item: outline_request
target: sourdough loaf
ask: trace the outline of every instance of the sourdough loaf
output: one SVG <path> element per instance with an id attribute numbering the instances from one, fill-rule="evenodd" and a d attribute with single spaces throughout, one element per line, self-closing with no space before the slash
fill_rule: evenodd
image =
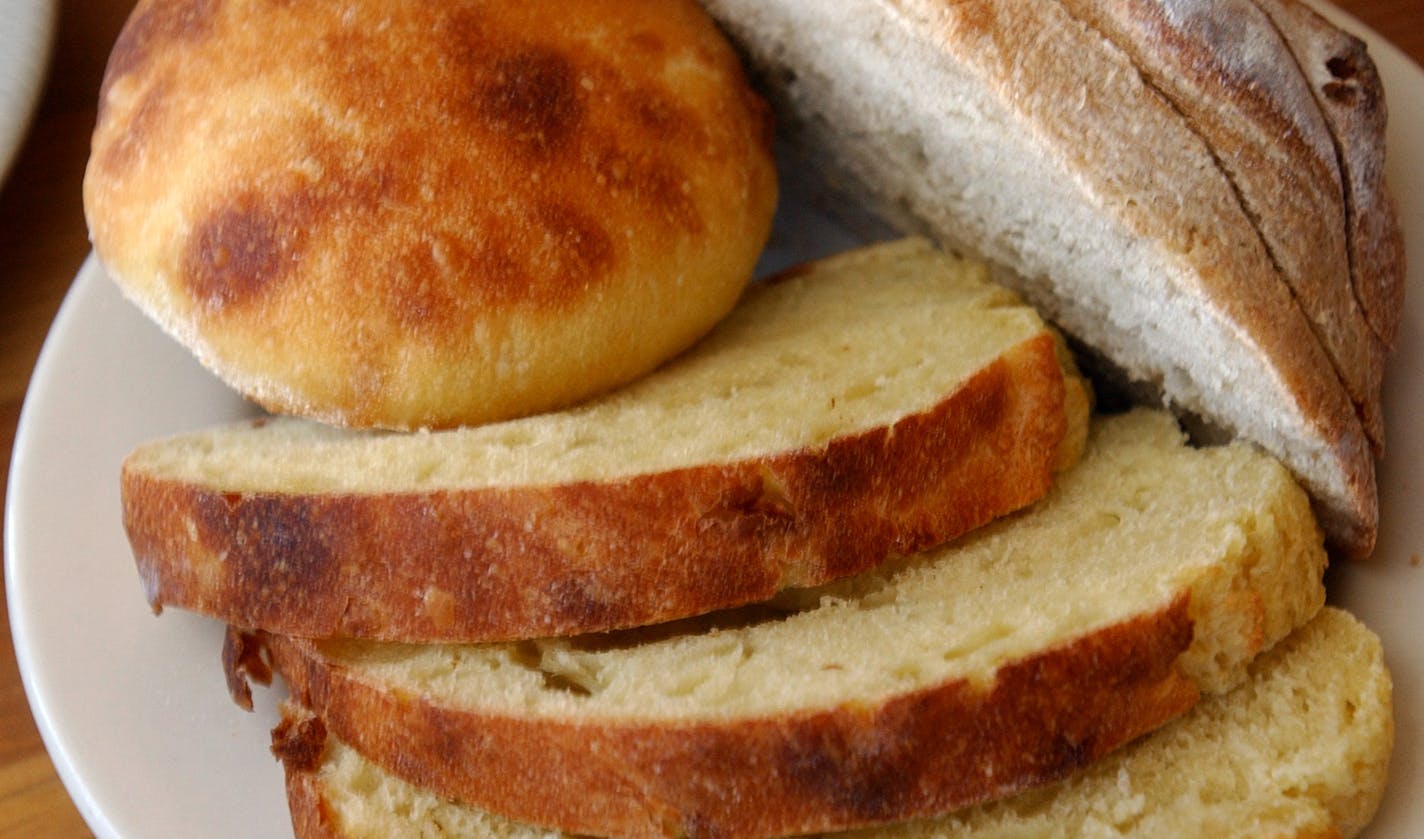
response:
<path id="1" fill-rule="evenodd" d="M 1267 253 L 1318 338 L 1355 407 L 1377 454 L 1382 451 L 1384 432 L 1379 393 L 1387 344 L 1373 331 L 1352 279 L 1349 212 L 1339 156 L 1331 129 L 1296 58 L 1269 16 L 1251 0 L 1060 0 L 1072 15 L 1089 23 L 1133 61 L 1145 80 L 1181 113 L 1189 128 L 1202 137 L 1259 233 Z"/>
<path id="2" fill-rule="evenodd" d="M 1384 790 L 1393 737 L 1391 682 L 1377 637 L 1346 613 L 1329 608 L 1251 665 L 1246 683 L 1227 694 L 1206 699 L 1184 717 L 1056 785 L 950 816 L 840 835 L 847 839 L 1040 839 L 1158 839 L 1162 837 L 1215 837 L 1221 839 L 1352 837 L 1370 820 Z M 411 839 L 434 836 L 491 839 L 561 839 L 565 834 L 522 824 L 441 798 L 387 773 L 335 738 L 328 738 L 323 722 L 292 705 L 274 735 L 274 751 L 284 760 L 292 819 L 298 839 Z"/>
<path id="3" fill-rule="evenodd" d="M 259 639 L 299 703 L 315 711 L 337 738 L 414 784 L 528 822 L 573 832 L 627 836 L 767 836 L 879 824 L 948 811 L 1053 781 L 1188 710 L 1201 692 L 1220 693 L 1241 681 L 1252 658 L 1313 616 L 1323 601 L 1324 550 L 1305 495 L 1276 461 L 1243 444 L 1201 451 L 1186 447 L 1176 424 L 1162 413 L 1139 411 L 1098 423 L 1083 459 L 1035 506 L 942 548 L 823 588 L 793 591 L 758 607 L 623 633 L 489 645 L 403 645 L 269 636 Z"/>
<path id="4" fill-rule="evenodd" d="M 83 194 L 94 251 L 125 294 L 232 386 L 271 409 L 351 426 L 442 427 L 500 419 L 565 405 L 639 376 L 695 341 L 730 309 L 749 279 L 769 231 L 776 197 L 769 115 L 721 34 L 693 0 L 591 0 L 587 2 L 458 0 L 435 3 L 141 0 L 116 43 L 106 71 Z"/>
<path id="5" fill-rule="evenodd" d="M 1267 13 L 1292 51 L 1329 126 L 1342 169 L 1355 293 L 1374 330 L 1386 347 L 1393 348 L 1399 333 L 1405 288 L 1403 232 L 1385 177 L 1385 147 L 1382 141 L 1387 123 L 1387 110 L 1382 81 L 1363 41 L 1330 23 L 1306 4 L 1297 0 L 1255 0 L 1262 10 Z"/>
<path id="6" fill-rule="evenodd" d="M 1398 228 L 1376 165 L 1382 154 L 1382 97 L 1363 49 L 1348 53 L 1351 96 L 1325 95 L 1345 115 L 1320 111 L 1314 66 L 1303 77 L 1291 56 L 1305 55 L 1253 7 L 1149 2 L 866 0 L 830 4 L 804 0 L 703 0 L 753 64 L 789 134 L 854 200 L 897 227 L 930 234 L 952 249 L 986 258 L 1048 318 L 1109 360 L 1124 376 L 1221 431 L 1256 442 L 1286 463 L 1311 493 L 1333 547 L 1356 557 L 1371 552 L 1379 519 L 1373 452 L 1380 447 L 1378 388 L 1383 356 L 1398 325 L 1401 273 Z M 1331 145 L 1349 124 L 1351 132 L 1337 163 Z"/>
<path id="7" fill-rule="evenodd" d="M 417 434 L 344 431 L 298 420 L 268 420 L 188 434 L 141 446 L 125 461 L 122 477 L 124 520 L 142 579 L 153 606 L 177 605 L 242 626 L 307 636 L 353 635 L 406 641 L 500 639 L 577 633 L 646 624 L 764 599 L 785 587 L 818 584 L 936 544 L 1035 500 L 1047 490 L 1056 466 L 1076 460 L 1087 432 L 1088 396 L 1060 344 L 1031 308 L 986 280 L 983 266 L 950 259 L 923 240 L 909 239 L 830 258 L 756 287 L 709 338 L 665 368 L 605 398 L 567 411 L 481 427 Z"/>

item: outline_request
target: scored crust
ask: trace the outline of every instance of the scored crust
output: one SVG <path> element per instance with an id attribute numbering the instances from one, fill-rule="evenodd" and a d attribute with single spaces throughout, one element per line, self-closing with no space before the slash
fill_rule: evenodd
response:
<path id="1" fill-rule="evenodd" d="M 270 409 L 352 426 L 445 427 L 515 416 L 564 405 L 632 379 L 688 346 L 728 312 L 747 282 L 768 234 L 776 196 L 771 117 L 716 27 L 691 0 L 489 2 L 296 4 L 147 0 L 137 5 L 109 59 L 84 189 L 86 216 L 97 255 L 127 296 L 231 385 Z"/>
<path id="2" fill-rule="evenodd" d="M 1089 22 L 1129 55 L 1148 81 L 1179 110 L 1190 128 L 1201 136 L 1233 186 L 1280 274 L 1314 331 L 1356 407 L 1376 454 L 1383 450 L 1383 424 L 1380 393 L 1386 347 L 1376 335 L 1356 297 L 1352 275 L 1344 187 L 1332 134 L 1295 59 L 1270 20 L 1251 0 L 1199 1 L 1164 4 L 1157 0 L 1059 0 L 1076 16 Z"/>
<path id="3" fill-rule="evenodd" d="M 1207 143 L 1126 55 L 1059 3 L 921 0 L 820 4 L 797 0 L 760 4 L 744 0 L 707 0 L 706 5 L 745 51 L 795 142 L 861 204 L 899 229 L 929 234 L 953 250 L 985 259 L 1002 270 L 996 277 L 1020 291 L 1053 322 L 1180 413 L 1261 445 L 1288 465 L 1311 493 L 1333 548 L 1356 557 L 1370 554 L 1378 531 L 1378 501 L 1371 440 L 1325 349 L 1274 265 L 1259 232 Z M 956 95 L 923 96 L 928 88 Z"/>
<path id="4" fill-rule="evenodd" d="M 1273 21 L 1299 63 L 1331 131 L 1342 173 L 1355 293 L 1376 334 L 1387 348 L 1394 349 L 1402 320 L 1405 289 L 1404 233 L 1385 176 L 1385 131 L 1387 116 L 1385 93 L 1378 71 L 1363 41 L 1337 27 L 1300 0 L 1254 0 Z"/>

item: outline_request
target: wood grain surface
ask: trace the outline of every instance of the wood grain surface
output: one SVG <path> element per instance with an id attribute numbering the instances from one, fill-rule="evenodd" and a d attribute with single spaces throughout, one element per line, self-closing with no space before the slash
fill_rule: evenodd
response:
<path id="1" fill-rule="evenodd" d="M 99 86 L 108 51 L 133 3 L 117 0 L 61 0 L 50 73 L 26 141 L 0 191 L 0 446 L 7 472 L 18 417 L 31 372 L 48 326 L 89 249 L 79 193 Z M 91 835 L 54 771 L 32 719 L 17 669 L 7 619 L 0 612 L 0 837 L 81 837 Z M 1424 64 L 1424 0 L 1338 0 L 1337 4 L 1401 48 L 1415 60 Z"/>

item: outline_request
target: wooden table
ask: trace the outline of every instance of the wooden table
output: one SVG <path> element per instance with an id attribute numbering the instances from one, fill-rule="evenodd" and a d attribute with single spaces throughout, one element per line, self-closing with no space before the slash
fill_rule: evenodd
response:
<path id="1" fill-rule="evenodd" d="M 31 370 L 52 317 L 88 251 L 79 193 L 99 84 L 107 52 L 132 3 L 119 0 L 62 0 L 51 74 L 29 136 L 0 195 L 0 448 L 7 472 L 15 428 Z M 7 620 L 0 614 L 0 778 L 0 837 L 70 837 L 90 835 L 54 772 L 32 720 L 17 670 Z M 1424 0 L 1337 0 L 1339 4 L 1424 64 Z"/>

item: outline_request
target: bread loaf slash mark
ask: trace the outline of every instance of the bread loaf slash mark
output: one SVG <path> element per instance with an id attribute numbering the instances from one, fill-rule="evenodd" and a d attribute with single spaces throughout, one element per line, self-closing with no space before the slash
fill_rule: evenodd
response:
<path id="1" fill-rule="evenodd" d="M 230 696 L 234 703 L 245 710 L 253 710 L 250 680 L 263 685 L 269 685 L 273 677 L 266 649 L 259 634 L 229 626 L 225 632 L 222 650 L 222 662 Z"/>
<path id="2" fill-rule="evenodd" d="M 1386 349 L 1392 349 L 1397 339 L 1404 291 L 1403 238 L 1388 200 L 1381 200 L 1386 191 L 1383 174 L 1383 150 L 1362 148 L 1341 135 L 1355 132 L 1383 140 L 1386 117 L 1381 84 L 1363 41 L 1335 28 L 1303 3 L 1285 9 L 1269 0 L 1253 1 L 1276 29 L 1314 93 L 1334 145 L 1343 194 L 1347 228 L 1346 244 L 1351 269 L 1352 291 L 1371 329 Z M 1341 50 L 1323 62 L 1334 81 L 1316 86 L 1308 46 L 1300 46 L 1286 28 L 1304 27 L 1310 30 L 1303 36 L 1309 39 L 1321 36 L 1316 25 L 1329 27 Z M 1327 101 L 1352 111 L 1343 124 L 1333 116 Z M 1361 207 L 1367 207 L 1378 215 L 1388 213 L 1390 218 L 1361 219 Z M 1363 94 L 1344 97 L 1344 93 L 1334 87 L 1346 83 Z M 1371 252 L 1361 253 L 1362 239 Z M 1383 456 L 1381 446 L 1375 456 Z"/>
<path id="3" fill-rule="evenodd" d="M 1113 38 L 1109 32 L 1077 14 L 1067 0 L 1057 0 L 1068 17 L 1094 33 L 1107 44 L 1124 55 L 1146 89 L 1152 92 L 1163 104 L 1180 118 L 1187 131 L 1196 137 L 1230 190 L 1266 255 L 1278 280 L 1285 288 L 1315 340 L 1324 351 L 1336 379 L 1349 399 L 1356 417 L 1376 450 L 1382 445 L 1382 417 L 1370 408 L 1371 393 L 1360 391 L 1360 387 L 1371 388 L 1370 381 L 1360 382 L 1358 387 L 1346 370 L 1345 361 L 1338 355 L 1335 342 L 1331 341 L 1321 320 L 1325 315 L 1313 311 L 1302 299 L 1303 292 L 1297 288 L 1297 277 L 1287 270 L 1274 243 L 1263 227 L 1261 212 L 1246 195 L 1245 191 L 1210 139 L 1208 129 L 1183 106 L 1178 98 L 1162 86 L 1135 60 L 1129 47 Z M 1350 298 L 1361 321 L 1366 321 L 1363 307 L 1354 292 L 1352 283 Z M 1366 323 L 1368 340 L 1374 336 Z M 1269 20 L 1263 11 L 1262 18 Z"/>

